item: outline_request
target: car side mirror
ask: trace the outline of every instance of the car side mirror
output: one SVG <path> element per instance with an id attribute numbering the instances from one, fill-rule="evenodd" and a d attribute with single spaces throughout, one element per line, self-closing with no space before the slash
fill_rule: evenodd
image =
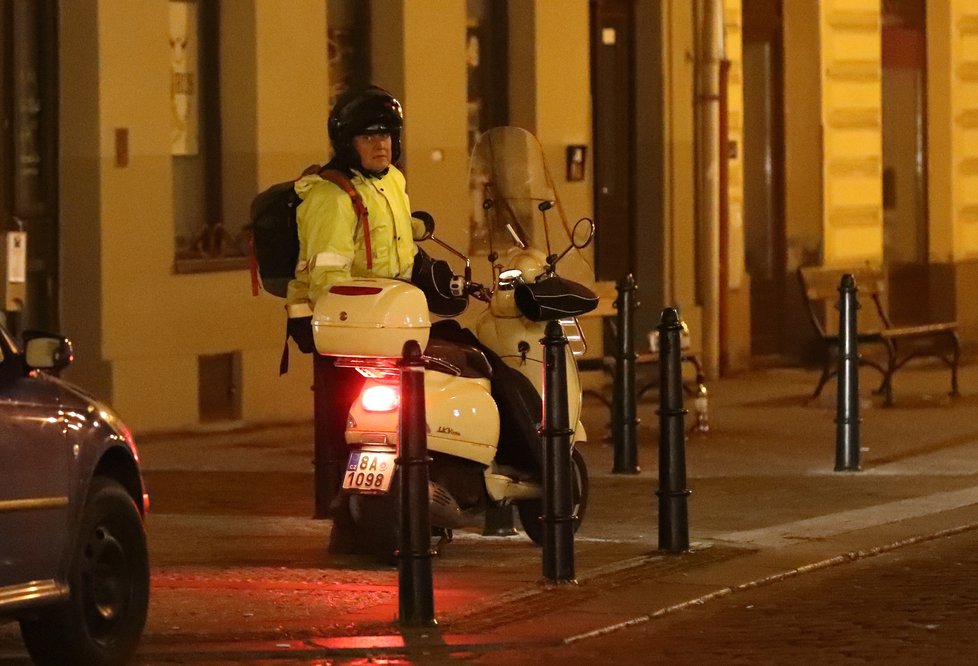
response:
<path id="1" fill-rule="evenodd" d="M 31 369 L 48 371 L 56 375 L 74 361 L 73 346 L 69 339 L 54 334 L 37 331 L 26 331 L 23 336 L 24 344 L 24 357 L 26 365 Z"/>

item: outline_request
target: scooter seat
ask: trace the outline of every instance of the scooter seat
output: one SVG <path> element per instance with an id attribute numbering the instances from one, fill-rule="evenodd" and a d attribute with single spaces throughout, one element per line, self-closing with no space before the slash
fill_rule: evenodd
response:
<path id="1" fill-rule="evenodd" d="M 424 353 L 425 356 L 439 359 L 459 369 L 462 377 L 471 378 L 492 378 L 492 369 L 488 360 L 481 350 L 468 344 L 441 339 L 430 338 Z M 431 366 L 435 369 L 441 369 L 436 366 Z"/>

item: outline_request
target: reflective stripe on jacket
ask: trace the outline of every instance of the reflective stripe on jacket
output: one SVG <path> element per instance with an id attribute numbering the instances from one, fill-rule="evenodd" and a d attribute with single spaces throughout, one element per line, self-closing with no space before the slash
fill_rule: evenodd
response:
<path id="1" fill-rule="evenodd" d="M 368 209 L 372 268 L 368 270 L 362 229 L 355 215 L 350 197 L 340 187 L 315 175 L 305 176 L 296 182 L 296 191 L 303 200 L 297 210 L 299 238 L 299 254 L 296 277 L 289 285 L 287 300 L 289 304 L 314 303 L 332 284 L 355 277 L 381 277 L 410 279 L 416 247 L 413 241 L 409 199 L 406 193 L 404 175 L 392 165 L 382 178 L 364 177 L 355 171 L 351 181 Z"/>

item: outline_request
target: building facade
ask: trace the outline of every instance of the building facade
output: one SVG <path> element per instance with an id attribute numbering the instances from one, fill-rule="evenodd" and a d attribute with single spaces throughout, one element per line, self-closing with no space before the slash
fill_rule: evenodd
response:
<path id="1" fill-rule="evenodd" d="M 10 0 L 0 14 L 5 117 L 0 197 L 8 232 L 27 232 L 25 278 L 4 283 L 6 317 L 13 328 L 56 328 L 74 339 L 78 358 L 70 377 L 113 404 L 139 432 L 310 419 L 310 364 L 293 349 L 291 372 L 278 376 L 284 333 L 284 303 L 268 294 L 252 295 L 248 266 L 248 207 L 255 193 L 329 157 L 325 121 L 333 98 L 346 86 L 370 81 L 394 91 L 406 108 L 403 158 L 413 207 L 433 213 L 442 239 L 463 250 L 469 248 L 468 152 L 478 132 L 502 123 L 525 127 L 540 139 L 569 217 L 593 216 L 598 224 L 593 260 L 598 279 L 615 280 L 633 272 L 639 285 L 638 344 L 656 324 L 661 307 L 679 306 L 711 374 L 738 372 L 763 358 L 786 364 L 804 361 L 810 336 L 794 271 L 803 264 L 884 263 L 890 270 L 894 300 L 908 319 L 957 318 L 966 347 L 978 339 L 978 306 L 972 295 L 978 271 L 978 73 L 978 2 L 972 0 L 519 0 L 47 0 Z"/>

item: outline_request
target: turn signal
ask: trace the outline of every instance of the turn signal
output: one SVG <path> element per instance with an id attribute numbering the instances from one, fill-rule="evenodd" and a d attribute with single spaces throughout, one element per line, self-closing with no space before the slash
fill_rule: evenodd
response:
<path id="1" fill-rule="evenodd" d="M 399 392 L 395 387 L 387 385 L 374 385 L 365 390 L 361 398 L 362 404 L 365 410 L 373 412 L 378 412 L 393 411 L 398 407 L 399 401 Z"/>

